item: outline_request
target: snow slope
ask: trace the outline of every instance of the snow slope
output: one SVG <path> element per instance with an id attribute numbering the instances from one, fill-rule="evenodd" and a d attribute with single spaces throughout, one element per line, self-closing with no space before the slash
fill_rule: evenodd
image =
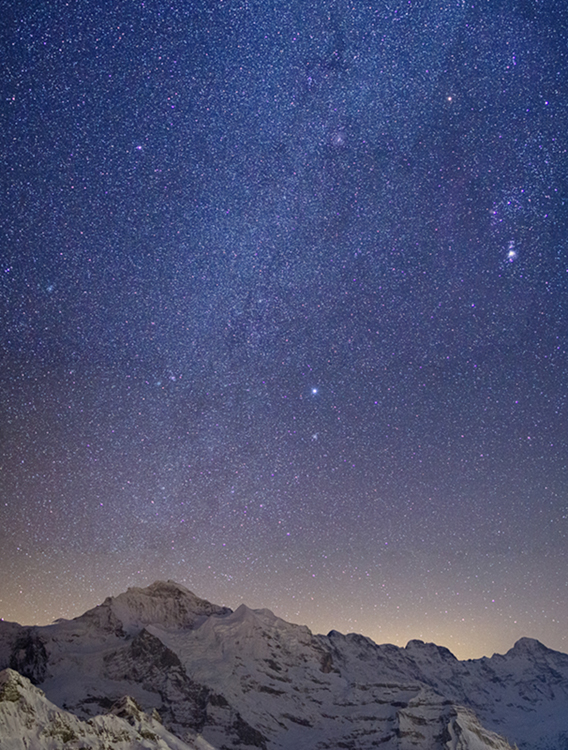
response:
<path id="1" fill-rule="evenodd" d="M 99 716 L 87 721 L 82 721 L 72 714 L 58 708 L 46 699 L 44 693 L 15 671 L 7 669 L 0 672 L 0 747 L 4 750 L 57 750 L 64 747 L 70 750 L 107 750 L 111 748 L 118 750 L 212 750 L 208 744 L 200 740 L 186 744 L 166 730 L 161 724 L 156 714 L 152 717 L 146 716 L 130 698 L 125 698 L 112 707 L 108 714 Z"/>

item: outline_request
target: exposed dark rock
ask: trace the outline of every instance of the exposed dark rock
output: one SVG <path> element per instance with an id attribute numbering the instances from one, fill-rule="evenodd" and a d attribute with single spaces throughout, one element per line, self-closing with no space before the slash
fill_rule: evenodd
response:
<path id="1" fill-rule="evenodd" d="M 299 717 L 291 715 L 292 714 L 284 713 L 283 717 L 299 725 L 306 727 L 311 727 L 312 723 L 306 719 Z"/>
<path id="2" fill-rule="evenodd" d="M 229 705 L 228 701 L 221 695 L 213 693 L 210 693 L 208 697 L 208 703 L 213 706 L 215 706 L 223 708 L 227 708 Z"/>
<path id="3" fill-rule="evenodd" d="M 106 656 L 104 660 L 107 676 L 114 680 L 124 680 L 142 684 L 145 690 L 159 694 L 162 702 L 159 711 L 166 727 L 179 727 L 190 728 L 198 732 L 202 729 L 206 719 L 207 689 L 193 682 L 187 675 L 177 655 L 156 637 L 143 628 L 138 635 L 126 646 Z"/>
<path id="4" fill-rule="evenodd" d="M 266 750 L 266 746 L 267 738 L 260 732 L 250 725 L 237 713 L 233 726 L 233 730 L 234 730 L 239 742 L 246 745 L 250 745 Z"/>
<path id="5" fill-rule="evenodd" d="M 320 668 L 323 673 L 327 674 L 333 671 L 333 659 L 331 653 L 327 652 L 322 655 L 321 661 L 321 666 Z"/>
<path id="6" fill-rule="evenodd" d="M 45 679 L 47 668 L 48 657 L 44 642 L 34 629 L 30 628 L 22 633 L 17 639 L 14 645 L 10 658 L 9 667 L 18 672 L 29 679 L 33 684 L 38 685 Z"/>
<path id="7" fill-rule="evenodd" d="M 126 720 L 133 726 L 135 722 L 140 721 L 143 714 L 143 710 L 139 704 L 132 698 L 128 696 L 125 696 L 117 701 L 110 709 L 110 713 Z"/>

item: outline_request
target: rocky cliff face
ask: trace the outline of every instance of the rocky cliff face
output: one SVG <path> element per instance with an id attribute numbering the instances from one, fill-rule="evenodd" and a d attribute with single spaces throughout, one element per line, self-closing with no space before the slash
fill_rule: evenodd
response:
<path id="1" fill-rule="evenodd" d="M 126 695 L 146 722 L 159 715 L 164 729 L 188 747 L 278 750 L 322 750 L 336 748 L 399 750 L 505 750 L 515 743 L 525 750 L 561 749 L 568 734 L 568 655 L 557 653 L 530 639 L 522 639 L 506 655 L 460 663 L 447 649 L 413 640 L 405 648 L 378 645 L 360 635 L 313 635 L 307 628 L 286 623 L 268 610 L 252 610 L 243 605 L 234 611 L 206 602 L 175 583 L 157 583 L 145 589 L 132 589 L 77 618 L 41 628 L 27 628 L 0 621 L 0 668 L 10 667 L 40 686 L 51 703 L 85 723 L 112 708 L 114 718 L 120 718 L 117 707 Z"/>
<path id="2" fill-rule="evenodd" d="M 207 750 L 207 744 L 186 744 L 170 733 L 163 727 L 157 714 L 148 717 L 132 699 L 124 698 L 115 704 L 106 715 L 101 715 L 84 722 L 72 714 L 60 709 L 47 700 L 43 692 L 32 685 L 30 681 L 13 670 L 7 669 L 0 673 L 0 747 L 5 750 L 52 750 L 81 748 L 85 750 L 158 750 Z"/>
<path id="3" fill-rule="evenodd" d="M 347 665 L 361 676 L 363 682 L 370 680 L 375 673 L 419 680 L 456 704 L 467 706 L 476 713 L 484 725 L 507 737 L 521 748 L 557 750 L 568 746 L 568 655 L 550 650 L 537 641 L 529 638 L 521 639 L 507 654 L 460 662 L 447 649 L 413 640 L 403 649 L 388 645 L 378 646 L 368 639 L 358 635 L 343 635 L 333 632 L 323 640 L 332 645 L 332 653 L 336 662 Z"/>

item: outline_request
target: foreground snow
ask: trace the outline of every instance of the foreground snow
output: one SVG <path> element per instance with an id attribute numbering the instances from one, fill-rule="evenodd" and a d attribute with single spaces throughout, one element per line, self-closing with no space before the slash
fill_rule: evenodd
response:
<path id="1" fill-rule="evenodd" d="M 97 716 L 87 721 L 82 721 L 71 713 L 60 709 L 47 700 L 44 693 L 15 671 L 8 669 L 0 672 L 0 747 L 4 750 L 57 750 L 61 748 L 89 750 L 195 750 L 212 750 L 209 744 L 197 738 L 196 742 L 187 744 L 167 731 L 156 716 L 152 717 L 145 715 L 132 699 L 126 698 L 114 705 L 108 714 Z"/>

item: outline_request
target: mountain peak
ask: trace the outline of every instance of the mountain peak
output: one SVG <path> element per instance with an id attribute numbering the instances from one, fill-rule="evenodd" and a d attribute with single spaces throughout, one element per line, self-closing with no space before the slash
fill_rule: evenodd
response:
<path id="1" fill-rule="evenodd" d="M 534 650 L 539 650 L 546 649 L 546 646 L 536 639 L 528 637 L 523 637 L 516 641 L 513 648 L 520 648 Z"/>
<path id="2" fill-rule="evenodd" d="M 550 651 L 546 646 L 536 639 L 525 637 L 518 639 L 512 648 L 507 652 L 506 656 L 518 656 L 522 654 L 531 655 L 535 656 L 544 654 Z"/>
<path id="3" fill-rule="evenodd" d="M 407 644 L 404 650 L 414 656 L 419 655 L 425 657 L 441 658 L 444 660 L 457 661 L 457 659 L 448 648 L 432 643 L 425 643 L 424 641 L 417 639 L 412 639 Z"/>
<path id="4" fill-rule="evenodd" d="M 39 694 L 41 692 L 31 684 L 28 679 L 24 677 L 18 672 L 12 669 L 8 668 L 0 672 L 0 702 L 6 701 L 11 702 L 17 702 L 26 691 Z"/>
<path id="5" fill-rule="evenodd" d="M 152 595 L 166 596 L 171 595 L 179 595 L 196 597 L 197 598 L 195 594 L 182 585 L 170 579 L 166 580 L 168 581 L 157 580 L 144 589 L 142 589 L 135 587 L 129 587 L 127 591 L 145 591 Z"/>
<path id="6" fill-rule="evenodd" d="M 199 622 L 211 615 L 224 615 L 233 612 L 229 608 L 220 606 L 200 598 L 180 584 L 170 580 L 166 581 L 157 581 L 145 588 L 132 587 L 115 597 L 108 597 L 103 603 L 83 615 L 84 618 L 94 619 L 98 622 L 112 623 L 114 631 L 137 632 L 148 625 L 153 625 L 167 629 L 192 629 Z"/>

